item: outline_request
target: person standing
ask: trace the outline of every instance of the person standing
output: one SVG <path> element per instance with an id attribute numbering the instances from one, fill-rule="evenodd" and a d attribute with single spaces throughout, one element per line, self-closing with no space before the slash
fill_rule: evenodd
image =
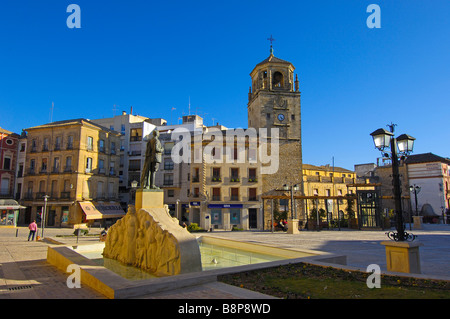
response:
<path id="1" fill-rule="evenodd" d="M 28 240 L 29 242 L 31 237 L 33 242 L 34 240 L 37 229 L 37 225 L 35 220 L 34 219 L 32 223 L 30 223 L 29 228 L 30 232 L 29 233 Z"/>

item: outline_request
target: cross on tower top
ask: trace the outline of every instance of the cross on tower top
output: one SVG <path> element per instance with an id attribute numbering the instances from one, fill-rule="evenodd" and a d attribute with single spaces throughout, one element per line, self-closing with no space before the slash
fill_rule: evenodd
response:
<path id="1" fill-rule="evenodd" d="M 267 38 L 267 40 L 269 40 L 271 45 L 270 46 L 270 54 L 273 55 L 273 47 L 272 45 L 275 40 L 272 36 L 271 34 L 270 38 Z"/>

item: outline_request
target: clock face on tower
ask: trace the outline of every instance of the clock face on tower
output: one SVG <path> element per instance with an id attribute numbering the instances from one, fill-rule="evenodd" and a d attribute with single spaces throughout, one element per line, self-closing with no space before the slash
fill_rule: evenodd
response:
<path id="1" fill-rule="evenodd" d="M 278 114 L 278 116 L 277 117 L 280 122 L 282 122 L 285 118 L 286 117 L 282 114 Z"/>

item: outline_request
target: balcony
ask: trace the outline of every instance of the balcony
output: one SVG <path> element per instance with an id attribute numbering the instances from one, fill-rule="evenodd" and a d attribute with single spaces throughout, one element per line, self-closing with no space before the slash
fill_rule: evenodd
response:
<path id="1" fill-rule="evenodd" d="M 221 201 L 221 196 L 219 195 L 213 195 L 212 197 L 212 201 Z"/>
<path id="2" fill-rule="evenodd" d="M 67 173 L 73 172 L 72 171 L 72 167 L 70 166 L 65 166 L 64 168 L 64 172 Z"/>
<path id="3" fill-rule="evenodd" d="M 60 198 L 63 199 L 70 199 L 70 192 L 61 192 L 61 194 Z"/>

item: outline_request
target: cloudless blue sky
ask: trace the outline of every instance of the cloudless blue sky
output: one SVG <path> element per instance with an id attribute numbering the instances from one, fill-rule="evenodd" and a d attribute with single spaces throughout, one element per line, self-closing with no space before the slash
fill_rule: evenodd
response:
<path id="1" fill-rule="evenodd" d="M 188 113 L 189 97 L 191 102 L 191 112 L 204 117 L 205 124 L 212 125 L 214 121 L 229 127 L 247 127 L 247 95 L 251 80 L 249 74 L 256 64 L 268 57 L 270 43 L 266 40 L 273 34 L 275 56 L 293 63 L 300 81 L 304 163 L 316 165 L 331 164 L 333 156 L 337 166 L 353 169 L 354 164 L 375 162 L 380 154 L 374 147 L 369 133 L 392 122 L 397 124 L 396 135 L 406 133 L 417 138 L 414 153 L 432 152 L 443 157 L 450 157 L 449 101 L 450 95 L 450 0 L 411 0 L 405 1 L 365 0 L 269 1 L 261 0 L 193 1 L 137 1 L 47 0 L 43 1 L 3 0 L 0 5 L 0 127 L 19 133 L 25 128 L 50 122 L 52 101 L 54 102 L 53 121 L 82 117 L 92 119 L 111 117 L 122 110 L 149 117 L 162 117 L 177 124 L 179 117 Z M 381 7 L 381 29 L 369 29 L 366 24 L 367 6 L 373 2 Z M 81 29 L 68 29 L 66 7 L 73 2 L 81 7 Z"/>

